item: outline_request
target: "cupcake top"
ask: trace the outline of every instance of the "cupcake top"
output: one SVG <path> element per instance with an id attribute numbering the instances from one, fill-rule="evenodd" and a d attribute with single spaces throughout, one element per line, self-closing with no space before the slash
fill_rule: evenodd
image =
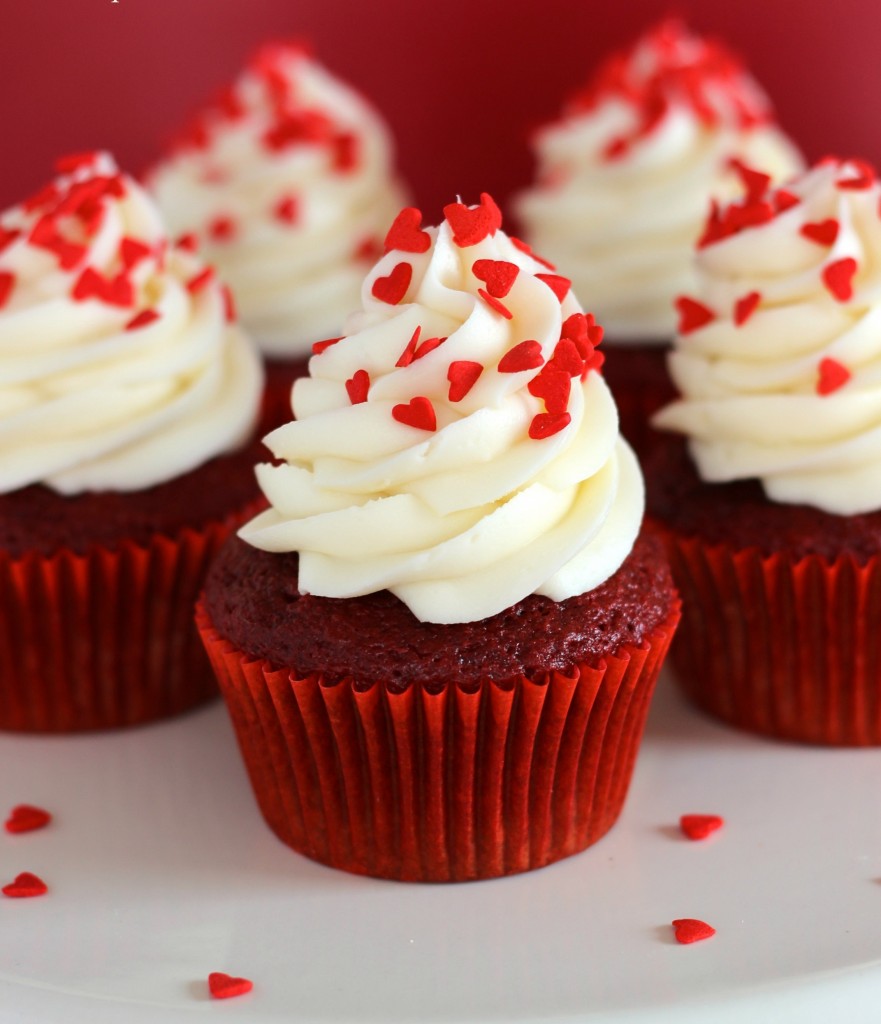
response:
<path id="1" fill-rule="evenodd" d="M 381 241 L 404 197 L 392 170 L 392 146 L 388 130 L 376 111 L 356 92 L 329 74 L 298 44 L 273 43 L 263 47 L 220 99 L 201 110 L 175 149 L 149 176 L 149 183 L 173 232 L 195 232 L 205 253 L 233 288 L 242 321 L 268 356 L 279 358 L 306 357 L 313 341 L 341 328 L 345 316 L 358 305 L 361 280 L 381 251 Z"/>
<path id="2" fill-rule="evenodd" d="M 881 509 L 881 215 L 881 188 L 871 167 L 862 161 L 829 158 L 777 189 L 764 174 L 750 174 L 750 191 L 744 200 L 714 210 L 697 251 L 698 287 L 693 296 L 679 297 L 680 333 L 669 359 L 671 373 L 682 397 L 656 415 L 655 425 L 685 434 L 701 477 L 710 483 L 757 477 L 771 501 L 812 505 L 831 514 L 851 515 Z"/>
<path id="3" fill-rule="evenodd" d="M 171 247 L 154 203 L 132 179 L 120 173 L 110 155 L 90 152 L 58 161 L 59 176 L 37 194 L 0 214 L 0 494 L 39 482 L 63 494 L 103 490 L 132 491 L 166 481 L 242 444 L 254 427 L 262 386 L 261 360 L 235 323 L 230 297 L 209 266 L 185 247 Z"/>
<path id="4" fill-rule="evenodd" d="M 667 20 L 644 35 L 631 48 L 607 58 L 584 89 L 570 99 L 560 120 L 538 131 L 534 141 L 538 165 L 538 183 L 518 199 L 518 211 L 531 243 L 567 269 L 577 292 L 604 324 L 610 341 L 668 342 L 674 332 L 673 296 L 693 288 L 691 250 L 705 218 L 710 197 L 733 198 L 741 193 L 736 161 L 763 168 L 777 180 L 801 169 L 799 152 L 773 123 L 770 102 L 738 58 L 719 43 L 690 34 L 679 21 Z"/>
<path id="5" fill-rule="evenodd" d="M 447 624 L 487 618 L 535 592 L 559 601 L 592 589 L 615 572 L 629 552 L 640 527 L 643 508 L 642 478 L 632 452 L 618 436 L 617 410 L 599 371 L 601 330 L 578 304 L 567 280 L 500 229 L 502 215 L 485 193 L 476 207 L 452 202 L 440 227 L 422 228 L 420 211 L 407 207 L 394 221 L 385 241 L 386 253 L 367 276 L 362 289 L 363 309 L 349 317 L 345 337 L 316 344 L 309 375 L 294 384 L 295 421 L 274 430 L 264 441 L 283 464 L 258 466 L 258 479 L 271 507 L 240 531 L 246 541 L 269 552 L 299 551 L 299 591 L 323 597 L 352 597 L 389 589 L 421 620 Z"/>

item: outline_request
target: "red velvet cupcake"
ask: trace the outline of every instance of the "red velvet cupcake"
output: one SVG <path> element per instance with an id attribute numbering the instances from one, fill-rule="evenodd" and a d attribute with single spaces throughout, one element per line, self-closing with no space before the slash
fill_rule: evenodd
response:
<path id="1" fill-rule="evenodd" d="M 291 414 L 290 393 L 294 379 L 305 374 L 312 343 L 341 332 L 346 315 L 360 305 L 360 282 L 381 251 L 381 242 L 404 197 L 393 170 L 392 142 L 387 126 L 369 102 L 322 67 L 301 43 L 273 42 L 262 47 L 221 97 L 201 109 L 173 150 L 149 175 L 149 184 L 173 233 L 195 233 L 202 250 L 232 288 L 243 325 L 255 339 L 269 364 L 260 433 L 289 421 Z"/>
<path id="2" fill-rule="evenodd" d="M 561 120 L 538 131 L 534 144 L 538 163 L 537 184 L 518 201 L 527 240 L 565 269 L 579 298 L 593 309 L 606 331 L 606 375 L 618 406 L 623 432 L 642 457 L 651 440 L 650 415 L 674 397 L 664 359 L 676 329 L 673 299 L 695 289 L 691 259 L 711 198 L 730 198 L 742 191 L 736 170 L 743 165 L 756 166 L 781 179 L 802 166 L 798 152 L 773 122 L 772 105 L 738 58 L 721 43 L 691 34 L 679 21 L 667 19 L 651 29 L 627 49 L 608 58 L 565 106 Z"/>
<path id="3" fill-rule="evenodd" d="M 599 372 L 594 319 L 582 313 L 568 285 L 500 231 L 501 216 L 487 195 L 476 208 L 451 203 L 439 228 L 422 229 L 419 211 L 403 210 L 388 235 L 388 251 L 365 281 L 363 313 L 350 321 L 351 334 L 317 354 L 294 390 L 295 419 L 265 439 L 280 462 L 257 469 L 270 508 L 240 531 L 241 541 L 226 546 L 209 577 L 198 620 L 232 717 L 258 801 L 268 824 L 294 849 L 336 867 L 391 879 L 435 881 L 486 878 L 536 868 L 585 848 L 613 825 L 625 798 L 655 679 L 678 617 L 678 602 L 660 546 L 640 536 L 643 502 L 642 478 L 631 450 L 618 436 L 614 404 Z"/>
<path id="4" fill-rule="evenodd" d="M 881 653 L 873 625 L 881 618 L 881 469 L 877 454 L 881 427 L 879 270 L 881 185 L 864 162 L 828 160 L 777 190 L 757 175 L 748 198 L 713 214 L 698 258 L 702 290 L 685 301 L 686 327 L 671 358 L 671 371 L 683 397 L 656 416 L 656 424 L 687 435 L 689 448 L 669 442 L 647 462 L 651 514 L 662 524 L 684 603 L 684 621 L 672 657 L 682 686 L 698 705 L 735 725 L 772 736 L 822 744 L 881 744 Z"/>
<path id="5" fill-rule="evenodd" d="M 188 251 L 169 247 L 156 209 L 140 188 L 104 154 L 83 154 L 59 162 L 60 176 L 29 200 L 0 214 L 0 336 L 4 374 L 0 400 L 0 729 L 68 732 L 129 725 L 183 711 L 217 692 L 191 622 L 192 608 L 212 554 L 259 500 L 250 464 L 259 446 L 251 442 L 263 380 L 259 357 L 229 317 L 230 305 L 212 270 Z"/>

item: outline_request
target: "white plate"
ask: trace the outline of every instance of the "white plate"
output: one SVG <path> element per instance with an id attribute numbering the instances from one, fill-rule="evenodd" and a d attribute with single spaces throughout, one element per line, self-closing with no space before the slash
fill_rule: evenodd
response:
<path id="1" fill-rule="evenodd" d="M 107 736 L 60 738 L 0 736 L 0 815 L 20 801 L 42 805 L 57 815 L 50 829 L 0 838 L 0 882 L 28 869 L 44 877 L 52 891 L 42 898 L 0 901 L 0 1021 L 33 1024 L 178 1024 L 208 1012 L 249 1024 L 362 1024 L 594 1021 L 634 1024 L 751 1021 L 782 1023 L 881 1020 L 881 751 L 813 749 L 763 741 L 712 723 L 686 707 L 667 681 L 662 679 L 625 812 L 609 836 L 583 854 L 538 872 L 491 882 L 434 886 L 380 882 L 326 869 L 287 850 L 265 827 L 252 800 L 224 710 L 220 704 L 168 724 Z M 678 817 L 687 812 L 720 813 L 727 825 L 707 841 L 690 842 L 678 833 Z M 208 998 L 206 977 L 213 970 L 252 978 L 253 993 L 221 1003 Z M 668 922 L 680 917 L 699 917 L 717 927 L 715 938 L 691 945 L 677 945 Z"/>

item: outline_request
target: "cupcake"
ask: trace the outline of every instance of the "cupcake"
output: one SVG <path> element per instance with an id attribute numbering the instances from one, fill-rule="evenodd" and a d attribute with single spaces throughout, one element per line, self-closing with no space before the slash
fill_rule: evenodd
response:
<path id="1" fill-rule="evenodd" d="M 736 56 L 719 42 L 691 34 L 679 21 L 667 19 L 622 52 L 610 56 L 566 105 L 560 120 L 541 129 L 533 140 L 538 166 L 537 183 L 520 197 L 517 207 L 528 242 L 565 268 L 579 297 L 590 306 L 606 329 L 606 375 L 618 405 L 623 431 L 642 455 L 650 442 L 649 415 L 674 396 L 663 360 L 675 331 L 674 297 L 695 290 L 691 256 L 711 201 L 741 196 L 743 179 L 755 166 L 779 180 L 801 169 L 800 153 L 774 123 L 770 102 Z"/>
<path id="2" fill-rule="evenodd" d="M 210 558 L 226 536 L 253 511 L 258 497 L 251 466 L 259 445 L 251 443 L 263 383 L 259 355 L 232 320 L 227 294 L 212 270 L 188 249 L 171 247 L 153 201 L 104 154 L 80 154 L 59 162 L 59 176 L 39 192 L 0 216 L 0 729 L 66 732 L 128 725 L 180 712 L 217 692 L 192 622 L 192 608 Z"/>
<path id="3" fill-rule="evenodd" d="M 678 616 L 678 601 L 659 542 L 641 533 L 644 485 L 634 455 L 619 435 L 614 403 L 600 373 L 600 328 L 582 311 L 567 282 L 502 232 L 498 207 L 484 194 L 479 205 L 450 204 L 439 227 L 422 228 L 420 211 L 408 207 L 395 219 L 382 257 L 363 282 L 363 308 L 348 320 L 345 337 L 322 348 L 293 389 L 295 419 L 265 438 L 278 462 L 258 466 L 258 479 L 270 505 L 225 546 L 209 576 L 198 617 L 263 814 L 280 838 L 298 851 L 334 867 L 392 879 L 433 881 L 487 878 L 536 868 L 583 849 L 612 827 L 625 797 L 653 686 Z"/>
<path id="4" fill-rule="evenodd" d="M 682 300 L 683 321 L 669 365 L 681 397 L 656 415 L 655 424 L 687 439 L 659 445 L 647 464 L 651 514 L 663 525 L 684 604 L 684 619 L 672 656 L 682 686 L 697 704 L 736 726 L 777 737 L 826 744 L 881 744 L 881 660 L 874 627 L 881 616 L 881 378 L 878 373 L 881 313 L 881 187 L 865 162 L 828 159 L 779 188 L 757 179 L 748 198 L 714 212 L 697 257 L 698 290 Z"/>
<path id="5" fill-rule="evenodd" d="M 402 203 L 402 190 L 393 172 L 391 139 L 386 125 L 368 102 L 312 59 L 302 45 L 278 42 L 262 47 L 230 88 L 197 115 L 174 149 L 148 176 L 148 182 L 173 233 L 197 235 L 202 250 L 232 288 L 243 325 L 256 340 L 268 363 L 266 406 L 263 424 L 267 429 L 290 419 L 290 388 L 295 377 L 305 373 L 312 343 L 340 332 L 345 316 L 359 305 L 361 280 L 381 252 L 381 241 Z"/>

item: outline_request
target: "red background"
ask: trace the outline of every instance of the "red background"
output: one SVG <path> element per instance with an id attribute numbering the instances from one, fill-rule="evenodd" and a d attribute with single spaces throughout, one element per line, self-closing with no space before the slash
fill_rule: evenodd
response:
<path id="1" fill-rule="evenodd" d="M 0 207 L 21 199 L 48 179 L 55 155 L 99 146 L 114 151 L 123 168 L 137 172 L 158 155 L 165 139 L 197 102 L 233 76 L 254 46 L 271 35 L 310 37 L 320 60 L 366 93 L 385 114 L 397 137 L 400 166 L 430 220 L 458 193 L 471 202 L 486 189 L 504 203 L 511 191 L 529 181 L 532 166 L 526 142 L 529 127 L 555 115 L 563 96 L 580 84 L 607 50 L 630 40 L 648 23 L 675 8 L 699 31 L 719 34 L 743 54 L 776 103 L 781 122 L 813 158 L 831 152 L 881 159 L 881 59 L 877 56 L 881 6 L 874 0 L 681 0 L 672 7 L 668 0 L 531 0 L 434 0 L 144 0 L 4 0 L 0 28 L 0 113 L 4 142 L 0 168 Z"/>

